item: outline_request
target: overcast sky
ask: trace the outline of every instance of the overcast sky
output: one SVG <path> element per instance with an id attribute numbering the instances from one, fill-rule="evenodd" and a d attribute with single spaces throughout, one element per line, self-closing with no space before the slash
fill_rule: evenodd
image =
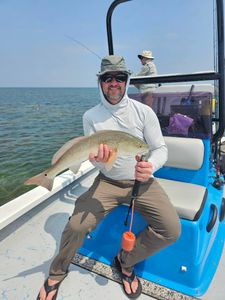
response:
<path id="1" fill-rule="evenodd" d="M 70 37 L 80 42 L 101 57 L 108 54 L 106 27 L 106 13 L 113 0 L 0 0 L 0 87 L 88 87 L 96 86 L 96 74 L 99 69 L 100 59 L 78 43 L 70 39 Z M 142 50 L 152 50 L 159 74 L 178 73 L 185 73 L 210 70 L 214 68 L 213 0 L 132 0 L 117 7 L 112 17 L 114 42 L 114 52 L 124 56 L 130 69 L 134 72 L 138 72 L 141 66 L 137 56 Z"/>

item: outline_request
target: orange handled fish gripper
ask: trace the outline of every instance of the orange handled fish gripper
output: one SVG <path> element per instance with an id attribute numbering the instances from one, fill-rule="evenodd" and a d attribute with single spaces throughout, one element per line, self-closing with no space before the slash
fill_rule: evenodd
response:
<path id="1" fill-rule="evenodd" d="M 130 230 L 123 233 L 122 242 L 122 248 L 124 251 L 128 251 L 128 252 L 133 250 L 136 240 L 135 234 L 132 232 L 132 228 L 134 213 L 134 202 L 138 196 L 139 189 L 140 185 L 140 181 L 136 180 L 135 181 L 132 191 L 131 199 L 126 218 L 124 224 L 126 227 L 128 223 L 128 219 L 130 212 L 131 208 L 132 210 L 131 215 L 131 219 L 129 229 Z M 146 156 L 142 154 L 140 162 L 141 161 L 146 160 Z"/>

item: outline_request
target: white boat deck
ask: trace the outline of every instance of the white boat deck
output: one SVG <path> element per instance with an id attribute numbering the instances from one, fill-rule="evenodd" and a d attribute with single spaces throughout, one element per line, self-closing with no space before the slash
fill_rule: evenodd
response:
<path id="1" fill-rule="evenodd" d="M 92 176 L 83 176 L 72 184 L 37 206 L 4 229 L 0 231 L 0 238 L 1 242 L 0 251 L 0 300 L 32 300 L 36 298 L 40 287 L 43 283 L 48 274 L 48 269 L 51 261 L 57 252 L 61 233 L 73 209 L 74 203 L 79 195 L 84 192 L 91 183 L 96 173 L 92 172 Z M 57 300 L 84 300 L 91 299 L 95 300 L 99 299 L 112 300 L 118 299 L 122 300 L 128 299 L 119 284 L 104 277 L 95 274 L 71 264 L 70 268 L 70 272 L 66 279 L 61 284 Z M 225 300 L 225 293 L 223 287 L 225 268 L 225 254 L 207 294 L 200 299 L 209 300 Z M 139 299 L 141 300 L 154 299 L 152 297 L 142 294 Z M 174 296 L 169 299 L 187 299 Z M 162 297 L 156 299 L 167 299 Z"/>

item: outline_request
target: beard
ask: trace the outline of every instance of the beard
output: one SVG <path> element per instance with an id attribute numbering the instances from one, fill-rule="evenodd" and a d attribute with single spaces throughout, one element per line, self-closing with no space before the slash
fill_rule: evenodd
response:
<path id="1" fill-rule="evenodd" d="M 118 90 L 113 92 L 110 88 L 109 88 L 107 92 L 103 93 L 105 97 L 106 100 L 112 104 L 115 104 L 121 101 L 124 95 L 125 91 L 121 90 L 123 89 L 118 89 Z"/>

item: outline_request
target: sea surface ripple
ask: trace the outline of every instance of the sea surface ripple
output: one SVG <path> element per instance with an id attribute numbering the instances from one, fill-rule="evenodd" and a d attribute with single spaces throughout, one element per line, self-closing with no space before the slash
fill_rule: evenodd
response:
<path id="1" fill-rule="evenodd" d="M 74 137 L 83 135 L 82 120 L 82 116 L 85 111 L 95 105 L 99 102 L 99 94 L 97 88 L 0 88 L 0 206 L 32 188 L 23 184 L 26 179 L 42 171 L 49 166 L 53 155 L 65 142 Z"/>

